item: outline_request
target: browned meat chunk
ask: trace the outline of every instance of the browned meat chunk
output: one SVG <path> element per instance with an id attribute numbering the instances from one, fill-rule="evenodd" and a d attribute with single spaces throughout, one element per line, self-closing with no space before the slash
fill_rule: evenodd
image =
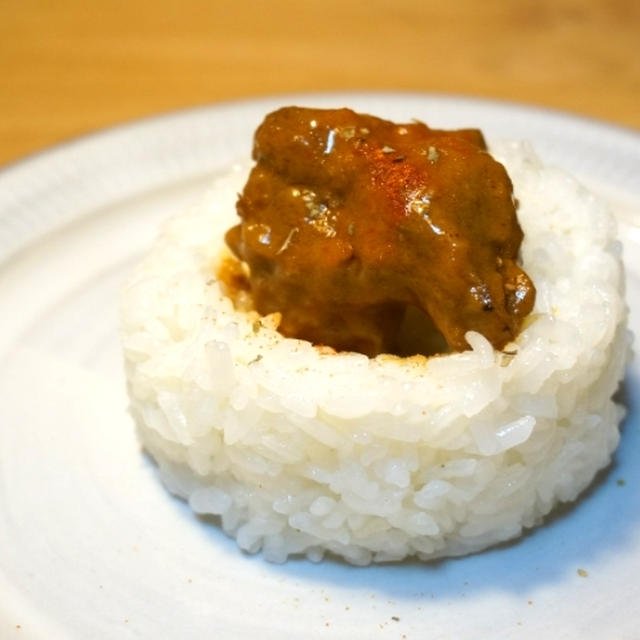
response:
<path id="1" fill-rule="evenodd" d="M 344 350 L 356 350 L 370 355 L 395 351 L 407 306 L 422 310 L 454 351 L 468 348 L 464 334 L 471 329 L 482 333 L 498 349 L 516 337 L 523 318 L 532 310 L 535 294 L 533 284 L 516 262 L 523 234 L 517 221 L 511 182 L 503 166 L 491 157 L 478 130 L 450 131 L 432 130 L 423 123 L 397 124 L 346 109 L 324 110 L 288 107 L 269 114 L 256 132 L 253 154 L 256 164 L 236 205 L 242 223 L 228 231 L 226 241 L 237 257 L 249 265 L 251 291 L 255 307 L 262 315 L 278 311 L 282 313 L 281 333 Z"/>

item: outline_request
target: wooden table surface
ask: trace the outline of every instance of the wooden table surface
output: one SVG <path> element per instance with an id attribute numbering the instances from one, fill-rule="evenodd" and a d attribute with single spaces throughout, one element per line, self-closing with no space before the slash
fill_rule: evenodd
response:
<path id="1" fill-rule="evenodd" d="M 0 165 L 47 146 L 105 126 L 161 112 L 223 100 L 287 92 L 318 90 L 411 90 L 460 94 L 518 101 L 562 109 L 640 129 L 640 3 L 633 0 L 257 0 L 0 0 Z"/>

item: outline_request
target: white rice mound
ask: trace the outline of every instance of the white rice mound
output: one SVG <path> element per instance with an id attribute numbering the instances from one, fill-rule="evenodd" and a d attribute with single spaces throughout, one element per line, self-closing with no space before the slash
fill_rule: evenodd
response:
<path id="1" fill-rule="evenodd" d="M 237 222 L 234 202 L 246 179 L 248 167 L 237 167 L 217 182 L 201 204 L 165 224 L 153 249 L 136 270 L 122 295 L 121 324 L 131 407 L 143 444 L 157 462 L 167 489 L 187 500 L 195 513 L 219 515 L 222 528 L 244 550 L 278 563 L 300 553 L 317 562 L 327 551 L 358 565 L 417 557 L 423 560 L 471 553 L 515 537 L 540 522 L 558 502 L 572 501 L 609 462 L 618 442 L 623 409 L 613 402 L 629 352 L 620 245 L 615 238 L 615 224 L 606 207 L 564 172 L 542 166 L 525 143 L 503 143 L 491 151 L 508 169 L 520 204 L 519 219 L 525 234 L 522 263 L 538 289 L 532 318 L 507 353 L 497 352 L 483 336 L 470 331 L 468 352 L 432 358 L 367 357 L 356 353 L 333 353 L 299 340 L 283 338 L 275 329 L 275 318 L 236 310 L 215 276 L 217 265 L 225 253 L 223 233 Z"/>

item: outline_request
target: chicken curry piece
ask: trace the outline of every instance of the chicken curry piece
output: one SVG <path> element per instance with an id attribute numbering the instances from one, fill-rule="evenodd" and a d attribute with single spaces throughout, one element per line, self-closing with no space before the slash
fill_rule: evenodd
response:
<path id="1" fill-rule="evenodd" d="M 516 337 L 524 317 L 532 310 L 536 289 L 516 261 L 523 236 L 517 217 L 511 182 L 504 167 L 490 156 L 480 130 L 445 131 L 431 129 L 423 123 L 397 124 L 347 109 L 327 110 L 285 107 L 268 115 L 255 134 L 253 157 L 256 163 L 236 207 L 242 222 L 228 231 L 225 240 L 237 258 L 248 264 L 250 288 L 255 308 L 262 314 L 281 312 L 280 333 L 337 349 L 357 351 L 370 355 L 399 352 L 400 333 L 408 311 L 420 316 L 419 331 L 433 332 L 453 351 L 467 350 L 466 331 L 479 331 L 499 350 Z"/>

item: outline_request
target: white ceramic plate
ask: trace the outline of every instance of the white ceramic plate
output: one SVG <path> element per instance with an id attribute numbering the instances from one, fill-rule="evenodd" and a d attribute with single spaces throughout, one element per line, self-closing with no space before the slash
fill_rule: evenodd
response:
<path id="1" fill-rule="evenodd" d="M 629 413 L 615 462 L 580 501 L 516 543 L 470 557 L 428 565 L 416 563 L 358 568 L 330 561 L 317 565 L 301 560 L 278 566 L 242 554 L 214 525 L 198 520 L 182 502 L 168 496 L 137 443 L 127 406 L 118 340 L 117 295 L 123 279 L 152 239 L 159 221 L 199 198 L 212 176 L 236 159 L 249 155 L 252 132 L 267 111 L 285 103 L 346 106 L 399 120 L 422 119 L 435 126 L 481 126 L 489 138 L 528 138 L 546 162 L 562 166 L 610 199 L 619 218 L 626 251 L 631 323 L 638 334 L 640 314 L 640 135 L 629 131 L 567 115 L 507 104 L 426 95 L 346 94 L 285 97 L 220 105 L 161 117 L 100 133 L 17 163 L 0 174 L 0 637 L 5 638 L 318 638 L 638 638 L 640 587 L 640 438 L 639 425 L 640 371 L 637 361 L 630 366 L 625 384 Z"/>

